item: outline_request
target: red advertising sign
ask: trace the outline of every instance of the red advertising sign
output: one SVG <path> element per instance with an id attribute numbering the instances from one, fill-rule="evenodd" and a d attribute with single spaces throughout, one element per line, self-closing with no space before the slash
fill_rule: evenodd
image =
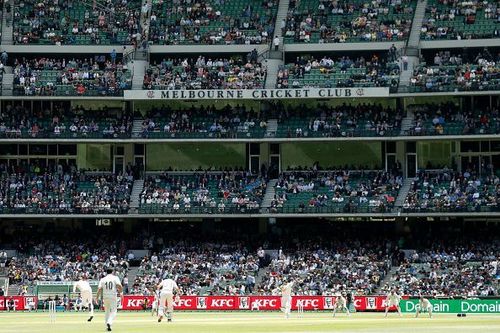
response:
<path id="1" fill-rule="evenodd" d="M 7 309 L 7 307 L 12 299 L 14 302 L 14 311 L 20 311 L 27 310 L 30 308 L 30 304 L 32 307 L 36 307 L 38 303 L 38 300 L 36 296 L 2 296 L 4 297 L 0 297 L 0 311 L 8 310 Z"/>
<path id="2" fill-rule="evenodd" d="M 354 304 L 357 311 L 385 311 L 386 301 L 386 296 L 359 296 L 355 297 Z M 397 309 L 393 306 L 393 307 L 389 308 L 390 311 L 394 311 Z M 402 297 L 406 299 L 408 297 Z"/>
<path id="3" fill-rule="evenodd" d="M 173 303 L 176 310 L 246 310 L 257 310 L 264 311 L 279 310 L 281 306 L 281 296 L 182 296 Z M 335 296 L 292 296 L 292 310 L 296 310 L 301 303 L 304 310 L 333 310 L 336 298 Z M 384 311 L 386 303 L 386 296 L 359 296 L 354 298 L 354 305 L 357 311 Z M 125 295 L 122 300 L 121 309 L 126 310 L 143 310 L 144 299 L 148 299 L 149 306 L 154 302 L 154 296 L 145 296 Z M 18 302 L 24 302 L 23 297 L 19 296 Z M 0 302 L 0 310 L 3 306 Z M 389 310 L 395 310 L 394 306 Z M 19 304 L 24 307 L 24 303 Z"/>
<path id="4" fill-rule="evenodd" d="M 281 306 L 281 297 L 277 296 L 248 296 L 249 300 L 250 310 L 279 310 Z M 246 297 L 240 297 L 240 301 L 242 300 L 241 299 Z"/>
<path id="5" fill-rule="evenodd" d="M 304 310 L 323 310 L 324 306 L 323 301 L 324 297 L 322 296 L 293 296 L 292 299 L 292 305 L 291 310 L 295 310 L 300 306 L 298 305 L 302 305 Z"/>

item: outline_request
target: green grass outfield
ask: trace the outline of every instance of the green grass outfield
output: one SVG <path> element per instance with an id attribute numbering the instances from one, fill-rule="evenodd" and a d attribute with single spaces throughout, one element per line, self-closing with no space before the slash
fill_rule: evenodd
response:
<path id="1" fill-rule="evenodd" d="M 414 332 L 425 333 L 441 333 L 500 332 L 500 315 L 469 315 L 464 318 L 458 318 L 454 315 L 438 314 L 432 320 L 424 315 L 416 319 L 412 314 L 404 314 L 402 319 L 395 314 L 391 314 L 385 319 L 383 313 L 356 313 L 349 317 L 344 314 L 339 314 L 333 319 L 331 313 L 324 312 L 318 313 L 305 313 L 299 318 L 295 312 L 288 320 L 283 318 L 283 314 L 276 312 L 179 312 L 175 313 L 174 321 L 170 323 L 166 322 L 158 323 L 151 313 L 139 312 L 119 312 L 112 331 L 121 333 L 144 332 L 148 333 L 159 332 L 179 333 L 196 332 L 238 333 L 255 332 L 355 332 L 406 333 Z M 0 332 L 19 333 L 29 332 L 46 333 L 67 332 L 71 333 L 86 332 L 105 332 L 103 312 L 97 312 L 93 322 L 88 323 L 86 313 L 58 313 L 55 322 L 51 324 L 48 313 L 9 313 L 1 312 L 0 317 Z"/>

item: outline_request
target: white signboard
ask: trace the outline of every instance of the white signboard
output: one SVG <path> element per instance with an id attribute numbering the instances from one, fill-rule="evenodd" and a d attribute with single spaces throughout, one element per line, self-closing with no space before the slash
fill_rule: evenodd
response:
<path id="1" fill-rule="evenodd" d="M 238 89 L 204 90 L 124 90 L 124 96 L 126 100 L 182 100 L 227 99 L 243 99 L 256 100 L 275 99 L 304 98 L 351 98 L 374 97 L 389 97 L 389 87 L 375 87 L 373 88 L 302 88 L 280 89 Z"/>

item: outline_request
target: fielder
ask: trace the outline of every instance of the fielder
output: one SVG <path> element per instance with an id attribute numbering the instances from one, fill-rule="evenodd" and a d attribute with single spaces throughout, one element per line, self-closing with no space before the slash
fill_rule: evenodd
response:
<path id="1" fill-rule="evenodd" d="M 117 307 L 119 294 L 123 291 L 123 287 L 119 278 L 113 274 L 113 269 L 109 268 L 106 271 L 107 275 L 99 281 L 98 290 L 96 296 L 97 301 L 101 295 L 105 309 L 105 322 L 107 331 L 112 331 L 112 325 L 115 318 L 117 314 Z"/>
<path id="2" fill-rule="evenodd" d="M 395 290 L 393 290 L 387 295 L 386 299 L 385 316 L 386 317 L 387 317 L 389 308 L 393 306 L 395 306 L 400 317 L 402 316 L 401 311 L 400 305 L 399 305 L 401 300 L 401 296 L 397 294 Z"/>
<path id="3" fill-rule="evenodd" d="M 342 294 L 337 297 L 334 305 L 333 316 L 334 317 L 335 317 L 337 310 L 345 310 L 348 317 L 349 315 L 350 317 L 350 312 L 347 306 L 347 300 L 343 294 Z"/>
<path id="4" fill-rule="evenodd" d="M 427 298 L 425 298 L 422 296 L 420 296 L 419 303 L 417 307 L 416 308 L 416 313 L 415 317 L 418 317 L 420 312 L 424 311 L 425 310 L 428 312 L 429 316 L 429 318 L 432 318 L 432 306 L 430 302 Z"/>
<path id="5" fill-rule="evenodd" d="M 291 282 L 286 283 L 280 287 L 281 293 L 282 294 L 281 301 L 281 309 L 285 314 L 285 318 L 289 318 L 291 312 L 292 298 L 292 290 L 294 285 L 294 281 L 289 281 Z"/>
<path id="6" fill-rule="evenodd" d="M 174 291 L 180 294 L 180 289 L 175 281 L 169 278 L 167 278 L 160 283 L 157 287 L 157 289 L 160 293 L 158 308 L 158 322 L 161 322 L 165 314 L 165 303 L 167 303 L 167 318 L 168 322 L 172 322 L 172 317 L 174 306 Z"/>
<path id="7" fill-rule="evenodd" d="M 89 309 L 90 315 L 89 319 L 86 321 L 91 322 L 94 316 L 94 306 L 92 296 L 92 290 L 90 285 L 85 276 L 81 276 L 79 281 L 76 282 L 73 287 L 73 293 L 77 293 L 77 289 L 80 293 L 81 300 L 80 307 L 86 307 Z"/>

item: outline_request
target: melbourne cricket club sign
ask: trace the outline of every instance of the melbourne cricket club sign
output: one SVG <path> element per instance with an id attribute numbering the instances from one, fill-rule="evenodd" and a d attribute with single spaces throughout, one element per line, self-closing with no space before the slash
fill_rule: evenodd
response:
<path id="1" fill-rule="evenodd" d="M 207 90 L 124 90 L 124 96 L 126 100 L 208 100 L 212 99 L 221 100 L 246 99 L 252 100 L 310 98 L 318 99 L 345 98 L 382 97 L 389 97 L 389 87 L 374 87 L 370 88 L 356 87 L 352 88 L 301 88 L 279 89 L 231 89 Z"/>

